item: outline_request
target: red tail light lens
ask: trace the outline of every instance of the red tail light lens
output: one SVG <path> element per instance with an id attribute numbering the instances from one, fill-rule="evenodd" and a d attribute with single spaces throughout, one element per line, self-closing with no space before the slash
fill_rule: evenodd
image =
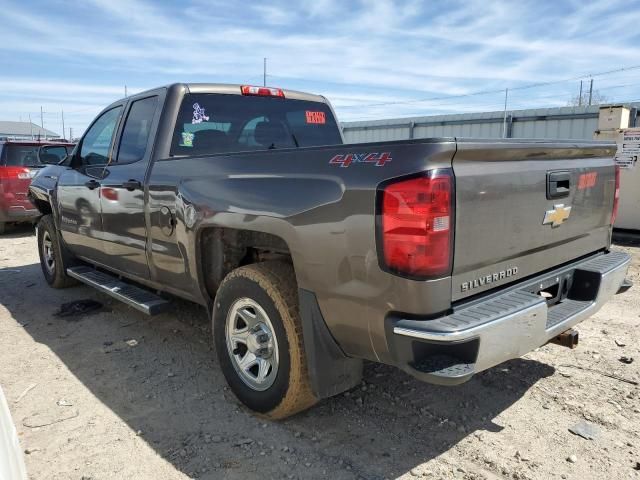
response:
<path id="1" fill-rule="evenodd" d="M 620 168 L 617 164 L 615 167 L 615 189 L 613 206 L 611 218 L 611 225 L 614 224 L 617 217 L 619 203 L 620 189 Z"/>
<path id="2" fill-rule="evenodd" d="M 400 275 L 418 279 L 449 275 L 452 267 L 453 191 L 453 176 L 450 169 L 440 169 L 426 172 L 424 176 L 394 182 L 384 186 L 381 193 L 379 237 L 385 269 Z"/>
<path id="3" fill-rule="evenodd" d="M 31 179 L 32 175 L 29 169 L 24 167 L 12 166 L 0 166 L 0 180 L 5 179 Z"/>
<path id="4" fill-rule="evenodd" d="M 264 96 L 270 96 L 284 98 L 285 96 L 283 90 L 278 88 L 264 87 L 244 85 L 241 88 L 241 92 L 243 95 Z"/>

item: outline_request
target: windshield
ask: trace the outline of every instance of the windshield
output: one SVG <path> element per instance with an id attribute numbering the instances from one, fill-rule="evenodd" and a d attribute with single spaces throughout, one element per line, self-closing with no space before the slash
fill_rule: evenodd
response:
<path id="1" fill-rule="evenodd" d="M 182 103 L 173 138 L 171 155 L 190 155 L 272 149 L 303 147 L 341 144 L 342 140 L 334 116 L 326 103 L 268 97 L 215 94 L 186 94 Z"/>

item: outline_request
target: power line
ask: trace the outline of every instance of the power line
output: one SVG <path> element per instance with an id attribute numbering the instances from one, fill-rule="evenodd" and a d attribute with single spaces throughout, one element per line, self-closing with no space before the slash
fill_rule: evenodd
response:
<path id="1" fill-rule="evenodd" d="M 396 105 L 401 105 L 426 102 L 430 101 L 460 98 L 491 94 L 504 93 L 506 88 L 478 91 L 464 94 L 451 95 L 409 100 L 384 102 L 370 104 L 348 105 L 339 108 L 359 108 L 383 106 Z M 593 73 L 565 79 L 552 81 L 534 83 L 516 87 L 508 87 L 509 91 L 518 90 L 522 90 L 564 83 L 594 77 L 608 75 L 625 71 L 640 69 L 640 65 L 633 65 L 635 66 L 624 67 L 617 69 Z"/>

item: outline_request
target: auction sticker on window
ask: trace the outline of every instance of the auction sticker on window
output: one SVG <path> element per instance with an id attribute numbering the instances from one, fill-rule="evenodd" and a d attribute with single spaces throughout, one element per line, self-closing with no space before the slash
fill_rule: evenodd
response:
<path id="1" fill-rule="evenodd" d="M 621 168 L 631 169 L 635 166 L 640 156 L 640 128 L 630 128 L 619 134 L 617 145 L 617 152 L 614 158 L 617 165 Z"/>
<path id="2" fill-rule="evenodd" d="M 306 111 L 306 123 L 311 124 L 325 124 L 326 122 L 325 112 L 319 111 Z"/>

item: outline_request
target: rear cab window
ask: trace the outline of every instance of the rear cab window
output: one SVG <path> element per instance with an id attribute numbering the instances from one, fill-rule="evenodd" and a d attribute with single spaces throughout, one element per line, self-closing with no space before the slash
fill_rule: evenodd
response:
<path id="1" fill-rule="evenodd" d="M 41 166 L 38 155 L 40 146 L 35 145 L 5 144 L 2 150 L 1 165 L 7 166 L 37 167 Z"/>
<path id="2" fill-rule="evenodd" d="M 342 140 L 338 125 L 328 105 L 320 102 L 269 97 L 220 94 L 187 94 L 184 98 L 179 112 L 172 143 L 171 155 L 196 155 L 261 150 L 304 147 L 341 144 Z"/>

